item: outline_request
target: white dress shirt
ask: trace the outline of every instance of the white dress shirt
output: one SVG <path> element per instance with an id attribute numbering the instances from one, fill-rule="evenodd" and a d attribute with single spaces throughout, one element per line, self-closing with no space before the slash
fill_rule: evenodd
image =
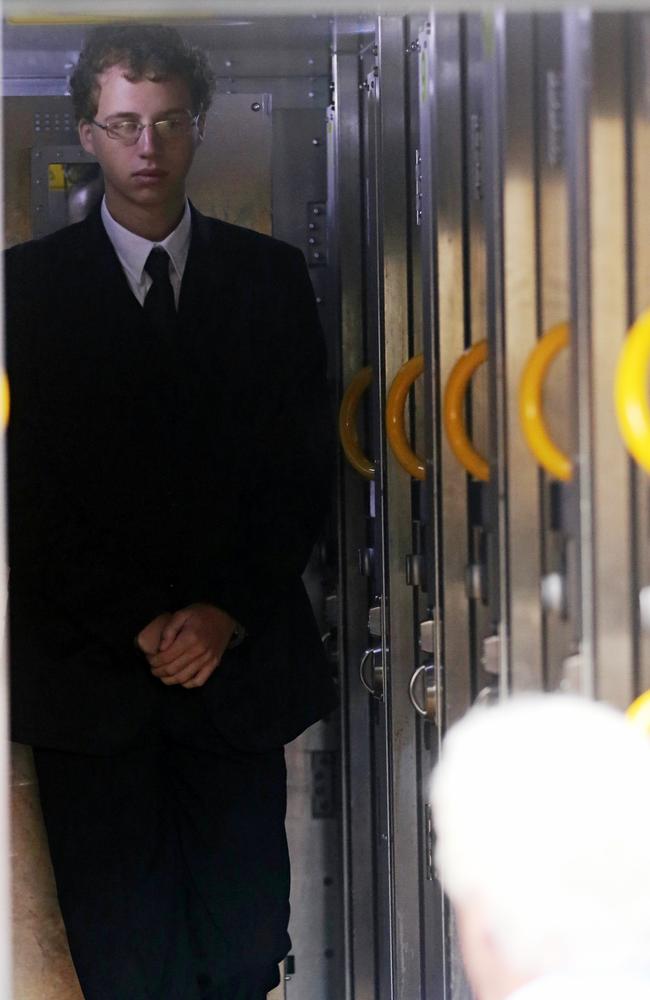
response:
<path id="1" fill-rule="evenodd" d="M 188 201 L 186 200 L 184 213 L 177 227 L 161 242 L 153 242 L 137 235 L 121 225 L 111 216 L 104 197 L 101 207 L 102 221 L 127 278 L 130 287 L 141 306 L 152 283 L 150 275 L 143 269 L 152 247 L 159 246 L 166 250 L 170 258 L 170 279 L 177 309 L 179 299 L 181 284 L 189 250 L 191 231 L 191 215 Z"/>

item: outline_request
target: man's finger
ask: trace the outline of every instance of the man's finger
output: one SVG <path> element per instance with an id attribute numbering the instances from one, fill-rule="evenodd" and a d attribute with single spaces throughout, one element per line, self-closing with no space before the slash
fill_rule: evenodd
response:
<path id="1" fill-rule="evenodd" d="M 212 661 L 200 670 L 200 671 L 193 677 L 181 685 L 187 689 L 197 688 L 203 686 L 212 674 L 218 665 L 216 662 Z"/>
<path id="2" fill-rule="evenodd" d="M 169 649 L 176 640 L 179 634 L 182 630 L 190 614 L 189 609 L 183 609 L 174 613 L 162 632 L 159 648 L 159 652 L 163 652 Z"/>
<path id="3" fill-rule="evenodd" d="M 200 658 L 204 656 L 206 651 L 201 648 L 197 647 L 189 650 L 169 664 L 162 664 L 157 667 L 152 667 L 151 671 L 154 676 L 161 677 L 175 677 L 189 666 Z"/>
<path id="4" fill-rule="evenodd" d="M 159 651 L 147 657 L 151 667 L 156 670 L 161 669 L 165 669 L 172 670 L 177 662 L 189 655 L 195 656 L 204 651 L 202 646 L 197 641 L 195 637 L 188 635 L 181 635 L 173 645 L 167 651 L 163 652 Z"/>
<path id="5" fill-rule="evenodd" d="M 213 660 L 212 654 L 207 653 L 194 660 L 182 670 L 172 676 L 159 676 L 160 681 L 167 686 L 178 685 L 185 686 L 200 675 L 207 669 L 211 672 Z"/>

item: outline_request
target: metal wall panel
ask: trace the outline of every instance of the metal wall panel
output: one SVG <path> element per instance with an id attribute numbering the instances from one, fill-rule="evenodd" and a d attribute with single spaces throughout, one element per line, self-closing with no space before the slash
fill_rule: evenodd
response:
<path id="1" fill-rule="evenodd" d="M 533 17 L 529 14 L 509 14 L 498 25 L 502 81 L 499 133 L 501 143 L 503 238 L 502 256 L 503 278 L 503 330 L 494 329 L 496 336 L 505 338 L 502 350 L 495 343 L 495 365 L 503 349 L 504 371 L 498 379 L 505 396 L 505 422 L 502 460 L 505 464 L 506 511 L 505 530 L 501 543 L 506 549 L 510 674 L 512 690 L 540 689 L 543 685 L 542 622 L 539 594 L 541 571 L 541 535 L 538 470 L 525 444 L 519 422 L 519 380 L 525 363 L 537 340 L 537 256 L 534 76 L 530 69 L 535 65 Z"/>
<path id="2" fill-rule="evenodd" d="M 628 322 L 628 271 L 626 113 L 624 22 L 623 15 L 592 14 L 583 10 L 565 15 L 567 71 L 569 75 L 569 117 L 567 135 L 570 161 L 572 286 L 572 320 L 574 335 L 574 371 L 578 437 L 576 447 L 578 472 L 576 510 L 579 521 L 579 572 L 576 580 L 580 611 L 581 673 L 577 682 L 580 689 L 621 707 L 629 705 L 635 690 L 634 642 L 635 608 L 638 595 L 634 593 L 630 520 L 632 512 L 631 462 L 619 435 L 614 408 L 612 378 Z"/>

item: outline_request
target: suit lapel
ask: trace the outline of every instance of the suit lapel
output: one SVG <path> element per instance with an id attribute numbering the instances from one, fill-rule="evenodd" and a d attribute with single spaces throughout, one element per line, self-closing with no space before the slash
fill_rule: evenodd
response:
<path id="1" fill-rule="evenodd" d="M 224 344 L 232 327 L 234 295 L 237 275 L 232 256 L 228 251 L 225 232 L 217 221 L 205 217 L 192 206 L 192 232 L 189 252 L 181 289 L 179 304 L 179 319 L 182 340 L 188 348 L 202 348 L 205 340 L 209 341 L 208 350 L 215 347 L 214 341 L 215 337 Z"/>

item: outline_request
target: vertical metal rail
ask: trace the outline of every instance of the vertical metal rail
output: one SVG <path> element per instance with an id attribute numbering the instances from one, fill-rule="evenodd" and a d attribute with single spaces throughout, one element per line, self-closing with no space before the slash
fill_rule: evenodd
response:
<path id="1" fill-rule="evenodd" d="M 471 619 L 464 578 L 470 561 L 467 474 L 443 440 L 441 394 L 451 371 L 465 347 L 466 285 L 465 199 L 463 21 L 460 15 L 432 13 L 420 37 L 420 72 L 419 77 L 420 151 L 418 173 L 421 184 L 420 225 L 423 269 L 424 343 L 426 381 L 427 527 L 427 583 L 436 637 L 435 659 L 437 672 L 438 716 L 436 739 L 439 746 L 445 728 L 466 712 L 472 697 L 471 668 Z M 427 996 L 462 998 L 467 992 L 451 913 L 440 885 L 432 885 L 426 912 L 426 937 L 440 943 L 435 951 L 440 968 L 433 968 L 434 957 L 430 955 L 426 978 Z"/>
<path id="2" fill-rule="evenodd" d="M 564 15 L 564 45 L 567 173 L 568 177 L 572 348 L 573 418 L 574 438 L 572 444 L 574 475 L 572 498 L 573 543 L 569 555 L 568 575 L 569 603 L 573 625 L 573 641 L 576 652 L 572 673 L 564 677 L 564 685 L 592 698 L 595 693 L 595 622 L 593 584 L 594 566 L 593 436 L 591 380 L 592 366 L 591 342 L 590 199 L 591 195 L 589 129 L 591 70 L 591 14 L 585 7 L 566 11 Z"/>
<path id="3" fill-rule="evenodd" d="M 343 740 L 342 797 L 344 864 L 344 893 L 346 1000 L 372 1000 L 375 996 L 375 945 L 373 872 L 368 854 L 373 835 L 371 801 L 370 716 L 367 694 L 359 683 L 358 666 L 365 648 L 368 604 L 367 580 L 358 573 L 357 553 L 365 547 L 365 516 L 367 483 L 346 463 L 341 463 L 339 499 L 339 589 L 338 612 Z M 341 329 L 339 375 L 341 388 L 345 387 L 365 363 L 363 339 L 363 274 L 359 94 L 359 60 L 355 21 L 339 17 L 334 24 L 332 66 L 335 102 L 328 123 L 328 214 L 332 227 L 329 240 L 336 286 L 336 299 Z"/>
<path id="4" fill-rule="evenodd" d="M 650 158 L 650 13 L 629 14 L 626 26 L 626 63 L 629 75 L 628 96 L 629 101 L 627 146 L 629 151 L 628 176 L 629 190 L 629 244 L 632 249 L 629 296 L 629 322 L 650 307 L 650 186 L 648 182 Z M 650 690 L 650 614 L 645 612 L 650 610 L 650 542 L 647 513 L 650 506 L 650 479 L 645 471 L 637 467 L 635 471 L 636 529 L 634 537 L 633 556 L 635 567 L 636 589 L 641 599 L 641 614 L 637 623 L 638 691 Z"/>
<path id="5" fill-rule="evenodd" d="M 536 77 L 538 202 L 537 216 L 539 271 L 539 331 L 542 335 L 556 325 L 569 320 L 568 206 L 565 147 L 565 81 L 562 46 L 562 14 L 545 14 L 537 17 L 535 28 L 537 56 Z M 553 480 L 548 473 L 542 476 L 542 516 L 543 532 L 542 571 L 546 584 L 556 584 L 555 596 L 544 586 L 544 682 L 547 689 L 554 690 L 561 686 L 563 664 L 571 653 L 570 632 L 566 602 L 566 559 L 567 537 L 566 513 L 571 484 Z M 564 451 L 568 452 L 570 439 L 571 391 L 568 349 L 554 361 L 544 388 L 545 418 L 553 438 Z"/>
<path id="6" fill-rule="evenodd" d="M 383 491 L 383 542 L 386 603 L 386 634 L 388 641 L 385 682 L 388 735 L 387 773 L 391 879 L 391 932 L 393 960 L 391 994 L 397 1000 L 421 995 L 419 885 L 417 751 L 416 718 L 407 693 L 414 662 L 413 591 L 407 586 L 404 569 L 405 557 L 411 550 L 411 483 L 395 460 L 383 448 L 380 479 Z M 377 153 L 380 188 L 381 329 L 382 381 L 385 390 L 409 356 L 410 313 L 408 271 L 407 135 L 405 121 L 407 104 L 405 58 L 406 40 L 404 19 L 380 17 L 378 22 L 379 120 Z"/>
<path id="7" fill-rule="evenodd" d="M 368 519 L 369 541 L 367 573 L 371 590 L 373 622 L 368 625 L 373 647 L 380 641 L 381 657 L 381 681 L 379 694 L 374 677 L 375 696 L 371 704 L 371 747 L 373 830 L 371 849 L 375 895 L 375 971 L 377 996 L 392 996 L 394 956 L 393 929 L 392 846 L 392 814 L 390 802 L 390 695 L 387 677 L 388 668 L 387 651 L 390 639 L 386 609 L 389 598 L 386 564 L 385 527 L 386 490 L 385 485 L 386 449 L 383 419 L 386 392 L 384 356 L 381 171 L 380 114 L 381 86 L 378 58 L 378 25 L 371 40 L 360 52 L 364 94 L 362 122 L 363 130 L 363 170 L 365 190 L 364 212 L 366 225 L 365 288 L 367 357 L 373 371 L 370 395 L 371 408 L 370 433 L 375 474 L 368 491 Z"/>
<path id="8" fill-rule="evenodd" d="M 507 543 L 508 517 L 507 502 L 508 496 L 506 387 L 504 260 L 504 214 L 503 191 L 504 165 L 503 161 L 504 135 L 503 109 L 505 105 L 505 43 L 506 15 L 503 10 L 483 14 L 486 106 L 485 121 L 485 180 L 487 251 L 487 325 L 489 349 L 490 453 L 489 513 L 492 529 L 489 536 L 488 573 L 492 619 L 497 628 L 499 693 L 503 699 L 510 689 L 510 625 L 508 616 L 510 605 Z"/>
<path id="9" fill-rule="evenodd" d="M 0 503 L 0 607 L 2 611 L 2 620 L 0 656 L 0 996 L 10 998 L 12 994 L 11 915 L 9 862 L 10 858 L 9 784 L 8 686 L 7 669 L 8 645 L 7 598 L 8 563 L 6 539 L 6 473 L 4 439 L 4 430 L 0 427 L 2 442 L 0 446 L 0 481 L 5 485 Z M 4 268 L 0 274 L 0 301 L 2 305 L 2 319 L 0 323 L 0 341 L 4 360 Z M 0 231 L 4 231 L 4 201 L 0 198 Z M 0 134 L 3 134 L 4 125 L 0 108 Z M 0 41 L 2 41 L 2 27 L 0 23 Z M 0 181 L 4 180 L 0 167 Z"/>
<path id="10" fill-rule="evenodd" d="M 441 508 L 444 480 L 441 476 L 441 455 L 439 337 L 439 204 L 444 201 L 441 185 L 438 140 L 439 127 L 437 113 L 438 76 L 443 74 L 444 48 L 440 41 L 445 35 L 442 21 L 448 28 L 446 73 L 455 74 L 458 88 L 458 52 L 454 50 L 454 27 L 458 33 L 458 17 L 445 18 L 432 12 L 419 36 L 418 84 L 419 146 L 414 162 L 417 181 L 413 217 L 419 230 L 422 274 L 423 348 L 425 359 L 425 423 L 424 442 L 427 476 L 424 484 L 426 585 L 433 636 L 433 653 L 436 672 L 437 712 L 436 728 L 427 720 L 431 763 L 437 759 L 447 712 L 447 702 L 453 687 L 453 675 L 445 670 L 444 664 L 447 651 L 443 634 L 443 595 L 442 590 L 443 546 L 441 534 Z M 424 978 L 427 997 L 448 996 L 447 939 L 448 910 L 442 887 L 436 882 L 432 862 L 433 840 L 431 807 L 429 803 L 428 775 L 423 775 L 423 798 L 426 854 L 422 868 L 424 934 L 426 938 L 424 953 Z M 453 97 L 449 111 L 452 131 L 446 136 L 446 149 L 459 172 L 455 177 L 456 184 L 462 183 L 461 163 L 453 155 L 453 128 L 458 133 L 461 128 L 460 113 L 454 115 Z M 449 297 L 458 297 L 463 277 L 455 272 L 444 276 Z M 459 473 L 464 487 L 464 472 Z"/>
<path id="11" fill-rule="evenodd" d="M 486 187 L 489 177 L 486 121 L 488 110 L 486 92 L 486 48 L 490 35 L 484 31 L 483 16 L 475 13 L 464 17 L 462 35 L 463 83 L 466 118 L 464 129 L 465 171 L 464 249 L 467 260 L 464 319 L 465 325 L 463 347 L 469 347 L 487 338 L 488 311 L 487 306 L 487 253 L 486 208 L 490 200 Z M 469 559 L 466 583 L 470 604 L 471 665 L 470 688 L 472 696 L 495 687 L 497 680 L 493 672 L 500 664 L 488 661 L 487 650 L 500 644 L 495 632 L 498 613 L 498 596 L 490 593 L 491 588 L 498 586 L 498 573 L 488 574 L 487 564 L 489 531 L 495 526 L 489 524 L 487 499 L 490 487 L 488 483 L 474 481 L 468 485 L 467 506 L 470 523 L 467 530 Z M 467 409 L 472 440 L 477 451 L 486 457 L 489 453 L 490 428 L 487 366 L 482 366 L 472 380 L 471 402 Z M 450 365 L 455 359 L 442 360 L 441 366 L 446 381 Z M 444 468 L 442 476 L 453 475 L 452 470 Z M 449 499 L 453 506 L 453 494 Z"/>

